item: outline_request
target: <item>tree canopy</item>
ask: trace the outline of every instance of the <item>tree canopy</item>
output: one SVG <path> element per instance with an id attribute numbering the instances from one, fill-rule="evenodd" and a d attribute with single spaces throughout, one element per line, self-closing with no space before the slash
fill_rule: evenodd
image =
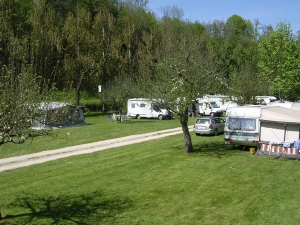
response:
<path id="1" fill-rule="evenodd" d="M 189 152 L 193 150 L 187 129 L 187 108 L 196 98 L 206 94 L 220 94 L 240 97 L 240 104 L 248 103 L 255 95 L 275 95 L 281 98 L 292 100 L 299 99 L 300 84 L 299 79 L 299 36 L 293 34 L 288 23 L 280 22 L 276 29 L 260 24 L 257 19 L 254 23 L 234 14 L 225 21 L 214 21 L 209 23 L 191 22 L 182 20 L 184 12 L 176 6 L 162 7 L 163 17 L 159 19 L 147 6 L 148 0 L 129 0 L 125 1 L 109 0 L 76 0 L 59 1 L 55 0 L 1 0 L 0 5 L 0 70 L 2 93 L 0 114 L 11 112 L 9 117 L 0 121 L 0 132 L 6 132 L 4 128 L 13 123 L 13 118 L 19 118 L 10 102 L 13 98 L 20 106 L 35 99 L 40 101 L 53 98 L 45 95 L 53 90 L 66 91 L 75 91 L 78 106 L 80 102 L 80 92 L 86 92 L 98 97 L 97 86 L 102 84 L 104 92 L 100 100 L 103 105 L 115 105 L 120 113 L 126 111 L 124 101 L 130 97 L 153 97 L 163 99 L 179 118 L 185 135 L 186 151 Z M 11 87 L 7 84 L 22 88 L 21 97 L 2 87 Z M 14 135 L 21 134 L 24 129 L 15 127 Z M 31 86 L 26 80 L 32 80 Z M 263 32 L 258 32 L 260 26 Z"/>

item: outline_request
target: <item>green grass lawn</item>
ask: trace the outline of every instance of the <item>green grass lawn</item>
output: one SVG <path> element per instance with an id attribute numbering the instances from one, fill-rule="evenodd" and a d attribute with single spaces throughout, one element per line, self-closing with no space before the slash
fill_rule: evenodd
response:
<path id="1" fill-rule="evenodd" d="M 90 154 L 75 156 L 41 164 L 0 173 L 0 197 L 1 209 L 4 219 L 0 220 L 0 224 L 171 224 L 296 224 L 300 223 L 299 204 L 299 161 L 252 155 L 247 151 L 233 149 L 229 146 L 224 145 L 223 136 L 196 136 L 191 133 L 196 152 L 188 154 L 184 153 L 183 135 L 177 135 L 138 144 L 103 151 Z M 123 124 L 109 124 L 113 126 L 128 126 Z M 141 121 L 149 124 L 157 122 L 149 121 Z M 116 131 L 115 136 L 122 135 Z M 156 125 L 151 125 L 151 131 Z M 158 126 L 163 126 L 157 121 Z M 174 123 L 175 127 L 179 125 Z"/>
<path id="2" fill-rule="evenodd" d="M 38 135 L 33 138 L 27 139 L 25 143 L 21 144 L 7 143 L 3 145 L 0 145 L 0 158 L 33 153 L 45 150 L 49 150 L 69 146 L 88 143 L 125 136 L 133 134 L 138 134 L 172 128 L 180 127 L 180 123 L 177 119 L 163 120 L 159 121 L 158 119 L 133 119 L 129 122 L 122 122 L 124 123 L 108 121 L 108 115 L 100 115 L 96 113 L 90 113 L 85 119 L 87 126 L 79 126 L 54 130 L 45 135 Z M 190 118 L 189 124 L 191 125 L 195 122 L 196 118 Z"/>

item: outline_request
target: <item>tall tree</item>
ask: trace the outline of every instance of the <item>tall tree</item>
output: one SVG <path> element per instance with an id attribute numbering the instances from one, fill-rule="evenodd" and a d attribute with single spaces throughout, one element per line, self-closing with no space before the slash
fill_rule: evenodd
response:
<path id="1" fill-rule="evenodd" d="M 18 143 L 22 143 L 29 137 L 34 137 L 31 122 L 33 118 L 36 121 L 41 122 L 45 119 L 45 115 L 40 112 L 40 102 L 47 102 L 53 99 L 53 95 L 56 89 L 45 86 L 43 80 L 35 74 L 33 66 L 29 64 L 23 64 L 16 70 L 9 69 L 8 67 L 3 67 L 0 71 L 0 93 L 1 97 L 0 106 L 0 145 L 9 142 Z M 63 114 L 59 113 L 57 119 Z M 15 44 L 15 48 L 18 48 L 16 41 Z M 42 133 L 47 133 L 47 131 L 43 131 Z"/>
<path id="2" fill-rule="evenodd" d="M 138 89 L 135 80 L 131 77 L 125 74 L 122 74 L 124 75 L 114 77 L 114 78 L 107 82 L 107 83 L 104 90 L 103 88 L 103 93 L 100 93 L 100 98 L 104 103 L 118 109 L 119 114 L 120 118 L 126 108 L 126 104 L 128 99 L 136 94 Z"/>
<path id="3" fill-rule="evenodd" d="M 282 22 L 278 24 L 277 29 L 268 36 L 263 36 L 259 43 L 259 49 L 260 57 L 259 66 L 265 78 L 271 81 L 271 92 L 276 95 L 281 99 L 287 99 L 294 100 L 299 97 L 300 85 L 300 58 L 299 45 L 297 45 L 297 39 L 293 34 L 290 25 Z"/>
<path id="4" fill-rule="evenodd" d="M 252 23 L 248 20 L 243 19 L 242 17 L 235 14 L 233 15 L 227 19 L 226 24 L 227 27 L 236 35 L 241 35 L 253 38 L 255 32 Z"/>
<path id="5" fill-rule="evenodd" d="M 31 32 L 26 35 L 30 47 L 29 49 L 28 56 L 26 60 L 34 66 L 36 74 L 37 74 L 45 79 L 50 81 L 50 83 L 55 83 L 57 80 L 56 74 L 57 68 L 61 59 L 61 33 L 59 28 L 57 25 L 57 19 L 53 10 L 47 3 L 45 0 L 40 0 L 42 1 L 37 1 L 32 12 L 28 16 L 28 23 L 31 28 Z"/>
<path id="6" fill-rule="evenodd" d="M 92 67 L 94 63 L 94 48 L 95 42 L 92 33 L 92 21 L 91 15 L 87 9 L 83 8 L 77 8 L 76 13 L 70 13 L 63 28 L 63 34 L 65 38 L 66 42 L 65 52 L 64 57 L 64 68 L 66 75 L 66 82 L 68 86 L 71 86 L 76 89 L 77 101 L 77 105 L 81 104 L 80 103 L 80 92 L 83 88 L 90 89 L 89 82 L 88 82 L 93 74 Z"/>
<path id="7" fill-rule="evenodd" d="M 220 87 L 217 87 L 217 93 L 213 92 L 212 94 L 223 94 L 231 96 L 236 96 L 243 97 L 240 103 L 243 104 L 250 101 L 254 97 L 251 95 L 257 95 L 263 91 L 265 95 L 268 91 L 268 85 L 258 73 L 257 62 L 258 62 L 257 39 L 257 31 L 255 30 L 250 22 L 237 15 L 234 15 L 227 20 L 226 24 L 221 21 L 215 21 L 211 24 L 207 24 L 207 32 L 210 38 L 210 41 L 214 50 L 217 64 L 217 70 L 220 75 L 221 82 Z M 249 81 L 254 81 L 252 82 L 260 85 L 249 86 Z"/>
<path id="8" fill-rule="evenodd" d="M 154 98 L 163 100 L 167 109 L 171 110 L 179 120 L 183 131 L 185 147 L 185 152 L 192 152 L 194 151 L 188 127 L 188 108 L 194 103 L 195 99 L 209 92 L 213 85 L 213 84 L 218 82 L 218 76 L 215 72 L 213 57 L 213 53 L 210 49 L 206 42 L 206 37 L 202 34 L 194 33 L 189 29 L 185 30 L 181 32 L 176 29 L 171 29 L 165 26 L 163 40 L 161 44 L 162 52 L 155 68 L 156 73 L 152 80 L 151 93 Z"/>
<path id="9" fill-rule="evenodd" d="M 106 85 L 109 80 L 113 79 L 115 72 L 115 66 L 118 62 L 115 59 L 115 55 L 118 50 L 119 46 L 114 43 L 117 43 L 119 39 L 117 25 L 117 21 L 109 11 L 106 7 L 102 7 L 94 18 L 92 33 L 95 42 L 93 54 L 95 63 L 94 64 L 94 68 L 93 79 L 90 85 L 96 86 L 97 83 L 104 87 L 104 91 L 107 89 Z M 106 111 L 104 103 L 101 111 Z"/>

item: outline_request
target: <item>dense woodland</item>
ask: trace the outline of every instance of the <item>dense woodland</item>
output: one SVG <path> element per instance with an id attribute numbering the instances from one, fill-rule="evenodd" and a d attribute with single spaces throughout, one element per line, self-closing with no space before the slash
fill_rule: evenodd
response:
<path id="1" fill-rule="evenodd" d="M 0 120 L 1 134 L 17 133 L 20 138 L 26 136 L 26 126 L 13 130 L 12 126 L 32 114 L 33 108 L 28 109 L 24 105 L 55 99 L 55 93 L 60 92 L 68 94 L 72 91 L 76 93 L 76 102 L 80 105 L 80 94 L 85 93 L 98 97 L 102 105 L 118 107 L 121 112 L 128 97 L 146 97 L 161 98 L 170 103 L 167 107 L 177 110 L 182 126 L 186 126 L 187 108 L 195 98 L 208 94 L 221 94 L 238 97 L 240 104 L 251 103 L 256 95 L 274 95 L 280 99 L 296 100 L 300 98 L 300 34 L 292 30 L 289 23 L 278 21 L 277 27 L 261 24 L 258 17 L 255 21 L 247 20 L 238 15 L 233 15 L 225 21 L 215 21 L 204 23 L 187 21 L 183 19 L 184 12 L 175 6 L 162 7 L 160 18 L 147 7 L 148 0 L 0 0 L 0 90 L 1 94 L 0 111 Z M 102 93 L 98 93 L 98 84 L 102 86 Z"/>

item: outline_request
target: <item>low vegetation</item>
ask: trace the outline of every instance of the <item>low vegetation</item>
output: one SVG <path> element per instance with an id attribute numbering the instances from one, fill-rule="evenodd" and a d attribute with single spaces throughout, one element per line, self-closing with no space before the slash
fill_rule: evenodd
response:
<path id="1" fill-rule="evenodd" d="M 184 146 L 181 134 L 161 139 L 99 152 L 71 157 L 41 164 L 0 173 L 1 185 L 1 212 L 3 217 L 0 224 L 187 224 L 297 224 L 300 218 L 297 212 L 299 197 L 298 193 L 299 179 L 299 161 L 253 155 L 247 150 L 234 149 L 230 146 L 224 145 L 223 135 L 215 136 L 196 136 L 191 132 L 195 153 L 186 154 L 182 150 Z M 100 139 L 125 135 L 132 133 L 152 131 L 168 127 L 178 127 L 179 122 L 175 120 L 134 120 L 129 123 L 116 123 L 107 121 L 107 117 L 87 117 L 88 126 L 77 128 L 60 129 L 57 134 L 61 138 L 45 139 L 51 137 L 44 136 L 33 140 L 32 147 L 47 142 L 50 146 L 95 140 L 96 135 Z M 12 147 L 21 146 L 29 152 L 29 142 Z M 67 139 L 67 132 L 71 133 Z M 82 139 L 78 141 L 80 134 Z"/>

